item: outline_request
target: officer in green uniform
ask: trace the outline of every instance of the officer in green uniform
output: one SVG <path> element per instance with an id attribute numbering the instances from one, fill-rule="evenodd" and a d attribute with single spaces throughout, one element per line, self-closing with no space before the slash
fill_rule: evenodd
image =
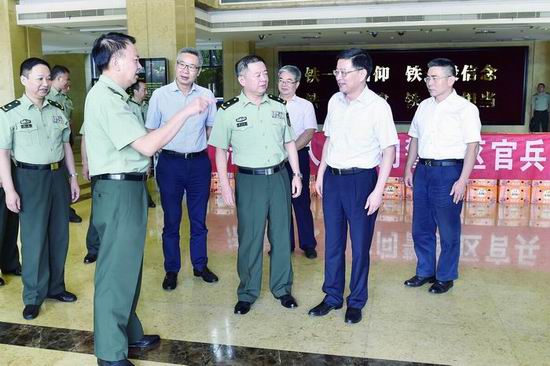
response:
<path id="1" fill-rule="evenodd" d="M 87 254 L 84 258 L 84 263 L 89 264 L 95 262 L 97 259 L 97 255 L 99 250 L 100 242 L 99 236 L 97 231 L 93 225 L 93 209 L 92 207 L 86 239 Z M 129 90 L 134 92 L 128 100 L 128 105 L 131 111 L 144 126 L 144 116 L 142 113 L 140 98 L 141 93 L 145 90 L 145 81 L 137 81 Z M 81 146 L 82 156 L 83 174 L 86 179 L 90 180 L 89 175 L 89 170 L 86 151 L 85 137 L 82 134 Z M 156 206 L 153 201 L 147 188 L 148 207 L 153 208 Z M 95 184 L 92 181 L 91 186 L 91 191 L 93 192 Z M 139 90 L 138 94 L 134 91 Z"/>
<path id="2" fill-rule="evenodd" d="M 291 197 L 298 197 L 301 192 L 302 184 L 293 132 L 290 126 L 284 100 L 266 93 L 268 82 L 268 73 L 264 62 L 259 56 L 246 56 L 236 63 L 236 74 L 243 89 L 240 95 L 224 103 L 217 114 L 209 141 L 210 145 L 216 147 L 216 163 L 224 202 L 229 205 L 234 205 L 234 200 L 227 174 L 227 149 L 232 146 L 233 160 L 238 167 L 236 178 L 236 200 L 238 223 L 238 271 L 240 282 L 238 289 L 238 301 L 233 312 L 237 314 L 246 314 L 259 295 L 261 286 L 263 241 L 267 221 L 268 238 L 271 244 L 270 279 L 270 288 L 273 295 L 287 308 L 295 308 L 297 304 L 291 293 L 293 275 L 290 254 L 290 231 Z M 285 164 L 287 156 L 293 173 L 291 186 Z"/>
<path id="3" fill-rule="evenodd" d="M 143 125 L 131 111 L 128 105 L 129 95 L 124 91 L 136 81 L 140 66 L 134 38 L 120 33 L 108 33 L 95 40 L 92 52 L 94 62 L 102 74 L 98 81 L 89 92 L 86 99 L 84 124 L 81 131 L 85 135 L 89 172 L 94 184 L 92 199 L 93 225 L 98 232 L 101 243 L 96 264 L 94 302 L 94 346 L 99 365 L 133 365 L 127 359 L 129 347 L 145 349 L 157 345 L 160 339 L 158 335 L 144 335 L 142 325 L 135 311 L 139 297 L 147 219 L 147 205 L 145 183 L 150 156 L 171 140 L 189 117 L 205 110 L 212 101 L 202 98 L 198 99 L 179 112 L 162 127 L 148 134 Z"/>
<path id="4" fill-rule="evenodd" d="M 52 81 L 50 91 L 48 94 L 47 98 L 60 104 L 63 108 L 63 112 L 69 123 L 69 129 L 71 126 L 71 117 L 74 107 L 72 101 L 66 93 L 66 92 L 70 87 L 70 74 L 69 69 L 64 66 L 56 65 L 51 69 L 51 79 Z M 70 207 L 69 222 L 78 223 L 82 222 L 82 218 L 77 214 L 74 208 Z M 74 142 L 72 133 L 69 141 L 72 148 Z"/>
<path id="5" fill-rule="evenodd" d="M 19 260 L 19 252 L 17 242 L 19 222 L 19 215 L 9 210 L 5 204 L 5 193 L 0 181 L 0 269 L 4 275 L 21 275 L 21 266 Z M 0 276 L 0 286 L 4 286 L 4 281 Z M 12 174 L 15 169 L 12 163 Z"/>
<path id="6" fill-rule="evenodd" d="M 5 192 L 7 209 L 20 214 L 23 269 L 22 269 L 24 310 L 23 315 L 25 319 L 33 319 L 38 315 L 40 306 L 46 297 L 65 302 L 76 302 L 76 296 L 65 289 L 64 276 L 64 269 L 69 239 L 68 219 L 69 213 L 69 197 L 76 201 L 79 195 L 79 188 L 76 176 L 73 155 L 69 142 L 70 130 L 61 105 L 45 98 L 50 88 L 50 69 L 46 61 L 36 58 L 29 58 L 21 64 L 20 77 L 26 91 L 22 97 L 2 107 L 0 113 L 0 176 Z M 11 172 L 11 153 L 17 166 L 14 178 Z M 70 192 L 67 178 L 70 174 Z"/>

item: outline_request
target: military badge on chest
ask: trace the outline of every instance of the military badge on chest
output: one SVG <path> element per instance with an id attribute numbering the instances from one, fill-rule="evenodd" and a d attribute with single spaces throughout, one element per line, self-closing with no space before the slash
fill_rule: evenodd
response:
<path id="1" fill-rule="evenodd" d="M 63 117 L 59 116 L 53 116 L 53 123 L 56 124 L 62 124 L 63 122 Z"/>
<path id="2" fill-rule="evenodd" d="M 243 127 L 248 125 L 247 121 L 247 117 L 243 116 L 242 117 L 238 117 L 236 120 L 236 125 L 238 128 Z"/>
<path id="3" fill-rule="evenodd" d="M 31 120 L 27 119 L 24 119 L 19 122 L 20 124 L 20 128 L 23 129 L 33 128 L 32 124 Z"/>

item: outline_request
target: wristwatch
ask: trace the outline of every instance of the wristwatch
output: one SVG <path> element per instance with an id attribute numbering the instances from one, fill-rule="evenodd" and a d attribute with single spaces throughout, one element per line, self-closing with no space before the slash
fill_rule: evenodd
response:
<path id="1" fill-rule="evenodd" d="M 70 172 L 69 177 L 77 177 L 78 175 L 78 173 L 74 172 L 76 173 L 71 173 Z"/>
<path id="2" fill-rule="evenodd" d="M 293 177 L 300 177 L 298 178 L 303 179 L 303 177 L 302 173 L 293 173 Z"/>

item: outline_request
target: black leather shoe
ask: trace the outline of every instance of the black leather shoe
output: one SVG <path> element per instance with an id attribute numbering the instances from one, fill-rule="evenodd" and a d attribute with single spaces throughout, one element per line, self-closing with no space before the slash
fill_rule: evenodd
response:
<path id="1" fill-rule="evenodd" d="M 129 344 L 128 347 L 131 348 L 150 348 L 156 346 L 160 343 L 160 336 L 158 335 L 144 335 L 143 338 L 135 342 Z"/>
<path id="2" fill-rule="evenodd" d="M 434 284 L 430 287 L 429 292 L 435 294 L 441 294 L 446 292 L 451 288 L 453 287 L 453 281 L 442 281 L 436 280 Z"/>
<path id="3" fill-rule="evenodd" d="M 348 307 L 345 314 L 345 322 L 350 324 L 354 324 L 359 322 L 362 320 L 362 316 L 361 309 L 356 308 Z"/>
<path id="4" fill-rule="evenodd" d="M 419 287 L 429 282 L 429 283 L 433 283 L 435 282 L 435 278 L 434 276 L 428 277 L 422 277 L 416 275 L 411 278 L 405 281 L 403 285 L 410 287 Z"/>
<path id="5" fill-rule="evenodd" d="M 40 305 L 25 305 L 23 312 L 23 315 L 24 319 L 29 320 L 31 320 L 37 317 L 39 313 Z"/>
<path id="6" fill-rule="evenodd" d="M 156 206 L 155 202 L 151 200 L 148 202 L 148 208 L 155 208 Z"/>
<path id="7" fill-rule="evenodd" d="M 74 302 L 77 300 L 77 296 L 76 295 L 72 293 L 67 291 L 64 291 L 60 293 L 55 295 L 49 295 L 48 298 L 57 300 L 61 302 Z"/>
<path id="8" fill-rule="evenodd" d="M 305 253 L 306 258 L 310 259 L 314 259 L 317 258 L 317 253 L 315 248 L 309 248 L 304 251 Z"/>
<path id="9" fill-rule="evenodd" d="M 90 264 L 96 262 L 97 258 L 97 256 L 96 254 L 92 254 L 88 253 L 84 258 L 83 262 L 86 264 Z"/>
<path id="10" fill-rule="evenodd" d="M 69 222 L 74 223 L 81 223 L 82 221 L 82 219 L 76 212 L 73 208 L 70 208 Z"/>
<path id="11" fill-rule="evenodd" d="M 100 366 L 134 366 L 134 364 L 130 362 L 130 361 L 126 359 L 117 361 L 107 361 L 99 359 L 98 358 L 97 363 Z"/>
<path id="12" fill-rule="evenodd" d="M 294 308 L 298 307 L 298 305 L 295 299 L 292 295 L 288 294 L 286 294 L 279 298 L 281 305 L 286 308 Z"/>
<path id="13" fill-rule="evenodd" d="M 6 275 L 10 275 L 21 276 L 22 272 L 21 266 L 17 266 L 15 269 L 6 271 L 2 271 L 2 273 Z"/>
<path id="14" fill-rule="evenodd" d="M 5 281 L 0 277 L 0 286 L 4 286 L 5 285 Z"/>
<path id="15" fill-rule="evenodd" d="M 167 272 L 163 281 L 162 285 L 163 289 L 168 290 L 170 291 L 175 289 L 177 286 L 177 277 L 178 273 L 176 272 Z"/>
<path id="16" fill-rule="evenodd" d="M 236 305 L 235 304 L 234 313 L 237 314 L 244 315 L 248 313 L 249 312 L 251 307 L 251 303 L 246 301 L 238 301 Z"/>
<path id="17" fill-rule="evenodd" d="M 342 308 L 342 305 L 336 306 L 331 305 L 323 301 L 320 304 L 310 310 L 308 314 L 312 316 L 322 316 L 327 315 L 330 311 Z"/>
<path id="18" fill-rule="evenodd" d="M 210 271 L 208 267 L 205 267 L 202 272 L 194 269 L 193 272 L 195 277 L 201 277 L 204 281 L 209 283 L 218 282 L 218 278 L 214 273 Z"/>

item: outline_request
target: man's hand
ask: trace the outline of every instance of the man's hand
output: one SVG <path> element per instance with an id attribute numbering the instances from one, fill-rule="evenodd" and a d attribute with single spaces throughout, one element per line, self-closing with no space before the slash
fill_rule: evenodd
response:
<path id="1" fill-rule="evenodd" d="M 459 179 L 453 185 L 449 195 L 453 196 L 453 201 L 456 205 L 457 204 L 464 199 L 467 183 L 467 182 L 468 181 Z"/>
<path id="2" fill-rule="evenodd" d="M 15 213 L 19 213 L 21 208 L 20 198 L 16 191 L 14 190 L 12 191 L 7 191 L 5 192 L 6 200 L 6 205 L 9 210 Z"/>
<path id="3" fill-rule="evenodd" d="M 70 179 L 71 199 L 72 204 L 73 203 L 77 201 L 80 195 L 80 190 L 78 182 L 76 176 L 72 176 Z"/>
<path id="4" fill-rule="evenodd" d="M 404 175 L 404 181 L 406 186 L 410 188 L 413 187 L 413 174 L 411 169 L 409 169 L 405 168 Z"/>
<path id="5" fill-rule="evenodd" d="M 302 182 L 301 178 L 297 176 L 293 176 L 292 181 L 292 198 L 296 198 L 300 196 L 302 189 Z"/>
<path id="6" fill-rule="evenodd" d="M 377 211 L 381 205 L 383 196 L 383 191 L 378 191 L 374 190 L 368 197 L 364 208 L 367 210 L 367 215 L 371 215 Z"/>
<path id="7" fill-rule="evenodd" d="M 201 96 L 201 97 L 196 98 L 188 104 L 185 107 L 189 114 L 191 116 L 203 113 L 205 111 L 206 111 L 210 104 L 215 103 L 215 100 Z"/>
<path id="8" fill-rule="evenodd" d="M 232 207 L 235 205 L 235 201 L 232 188 L 228 183 L 224 184 L 220 183 L 222 196 L 224 203 L 228 206 Z"/>
<path id="9" fill-rule="evenodd" d="M 82 174 L 84 178 L 88 181 L 90 181 L 89 168 L 87 163 L 83 163 L 82 166 Z"/>
<path id="10" fill-rule="evenodd" d="M 315 190 L 320 197 L 324 196 L 323 195 L 323 175 L 319 174 L 318 173 L 315 183 Z"/>

